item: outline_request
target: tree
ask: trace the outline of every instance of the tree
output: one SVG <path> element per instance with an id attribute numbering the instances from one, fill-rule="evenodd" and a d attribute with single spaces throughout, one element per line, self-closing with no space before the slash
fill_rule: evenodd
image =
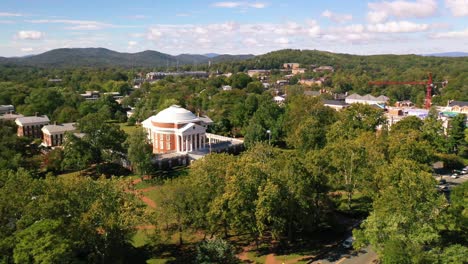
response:
<path id="1" fill-rule="evenodd" d="M 362 230 L 354 230 L 353 234 L 356 238 L 356 247 L 358 248 L 365 244 L 370 243 L 383 259 L 393 260 L 397 259 L 403 263 L 418 263 L 425 256 L 424 247 L 434 245 L 440 238 L 438 230 L 442 213 L 446 204 L 445 198 L 437 193 L 434 187 L 434 180 L 431 174 L 424 171 L 422 165 L 410 160 L 396 159 L 388 166 L 380 170 L 378 174 L 383 186 L 373 204 L 373 210 L 361 226 Z"/>
<path id="2" fill-rule="evenodd" d="M 257 81 L 248 83 L 246 88 L 246 92 L 251 93 L 262 94 L 264 90 L 264 88 L 261 82 Z"/>
<path id="3" fill-rule="evenodd" d="M 105 160 L 110 160 L 115 156 L 119 156 L 124 152 L 123 143 L 126 138 L 126 134 L 116 124 L 106 123 L 102 116 L 98 114 L 89 114 L 78 121 L 78 125 L 79 131 L 85 134 L 81 140 L 85 142 L 89 145 L 93 153 L 92 157 L 95 163 L 99 163 Z"/>
<path id="4" fill-rule="evenodd" d="M 252 78 L 248 75 L 244 73 L 237 73 L 235 74 L 234 74 L 230 77 L 231 85 L 233 88 L 237 88 L 242 89 L 246 87 L 251 81 L 252 83 Z"/>
<path id="5" fill-rule="evenodd" d="M 13 251 L 13 255 L 15 263 L 66 263 L 71 261 L 73 253 L 72 252 L 72 241 L 64 237 L 62 232 L 63 225 L 60 221 L 47 219 L 37 222 L 19 232 L 16 236 L 17 242 Z"/>
<path id="6" fill-rule="evenodd" d="M 71 133 L 66 133 L 63 146 L 63 158 L 62 165 L 63 169 L 76 169 L 80 171 L 80 172 L 88 167 L 93 161 L 98 159 L 95 155 L 97 154 L 88 143 L 77 137 Z"/>
<path id="7" fill-rule="evenodd" d="M 465 129 L 465 122 L 466 116 L 463 114 L 458 114 L 457 116 L 453 117 L 450 121 L 450 127 L 448 131 L 448 141 L 450 149 L 451 152 L 457 154 L 462 150 L 465 145 L 464 141 Z"/>
<path id="8" fill-rule="evenodd" d="M 386 119 L 384 115 L 382 110 L 373 107 L 369 105 L 359 104 L 352 104 L 350 106 L 339 113 L 339 117 L 338 121 L 331 126 L 330 130 L 327 134 L 327 140 L 332 141 L 337 138 L 343 137 L 346 138 L 351 138 L 355 137 L 361 133 L 366 131 L 371 132 L 375 132 L 378 126 L 386 124 Z"/>
<path id="9" fill-rule="evenodd" d="M 142 176 L 150 171 L 152 166 L 151 162 L 152 158 L 152 149 L 150 144 L 148 140 L 146 132 L 141 128 L 139 128 L 132 134 L 128 137 L 126 141 L 128 157 L 132 165 L 133 170 L 139 175 Z"/>
<path id="10" fill-rule="evenodd" d="M 411 130 L 417 131 L 421 131 L 424 124 L 422 120 L 419 118 L 415 116 L 409 116 L 404 118 L 395 124 L 391 127 L 392 132 L 394 131 L 405 132 Z"/>
<path id="11" fill-rule="evenodd" d="M 221 239 L 209 239 L 211 240 L 202 241 L 197 247 L 197 252 L 196 263 L 203 264 L 213 264 L 222 263 L 231 264 L 240 263 L 240 260 L 236 257 L 236 253 L 234 248 L 226 241 Z"/>
<path id="12" fill-rule="evenodd" d="M 287 134 L 286 141 L 288 145 L 304 151 L 321 148 L 325 146 L 326 142 L 326 134 L 329 128 L 337 119 L 337 115 L 336 111 L 329 107 L 324 106 L 322 102 L 319 98 L 311 98 L 300 95 L 291 98 L 287 106 L 284 128 Z"/>

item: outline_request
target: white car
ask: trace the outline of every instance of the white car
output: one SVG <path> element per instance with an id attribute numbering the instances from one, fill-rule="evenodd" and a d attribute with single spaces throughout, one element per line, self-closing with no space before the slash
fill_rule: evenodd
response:
<path id="1" fill-rule="evenodd" d="M 456 173 L 455 173 L 451 175 L 451 178 L 455 178 L 454 179 L 458 178 L 458 174 Z"/>
<path id="2" fill-rule="evenodd" d="M 351 248 L 352 248 L 352 244 L 353 244 L 354 239 L 351 235 L 351 237 L 349 237 L 345 240 L 344 241 L 342 244 L 343 247 L 348 249 Z"/>

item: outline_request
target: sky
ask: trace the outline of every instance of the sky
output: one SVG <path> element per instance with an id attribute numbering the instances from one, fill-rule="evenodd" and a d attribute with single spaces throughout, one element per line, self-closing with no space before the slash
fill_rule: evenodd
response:
<path id="1" fill-rule="evenodd" d="M 108 0 L 0 0 L 0 56 L 7 57 L 31 55 L 58 48 L 104 47 L 113 50 L 132 53 L 147 50 L 154 50 L 174 55 L 185 53 L 198 54 L 212 53 L 227 54 L 263 54 L 271 51 L 288 48 L 299 49 L 312 49 L 351 54 L 423 54 L 456 51 L 468 52 L 468 0 L 326 0 L 305 0 L 213 1 L 203 0 L 199 1 L 177 0 L 168 1 L 150 0 L 128 1 Z"/>

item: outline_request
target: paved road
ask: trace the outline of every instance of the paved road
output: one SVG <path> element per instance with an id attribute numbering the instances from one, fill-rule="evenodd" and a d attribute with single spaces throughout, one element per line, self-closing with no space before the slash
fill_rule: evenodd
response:
<path id="1" fill-rule="evenodd" d="M 374 251 L 367 247 L 358 252 L 349 249 L 345 249 L 341 245 L 334 250 L 323 257 L 322 259 L 312 262 L 312 264 L 332 264 L 330 263 L 339 264 L 369 264 L 373 263 L 373 261 L 377 259 L 377 255 Z"/>

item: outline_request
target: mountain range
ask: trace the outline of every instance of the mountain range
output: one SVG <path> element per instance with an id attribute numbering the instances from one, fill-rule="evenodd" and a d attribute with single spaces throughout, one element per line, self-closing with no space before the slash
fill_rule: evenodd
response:
<path id="1" fill-rule="evenodd" d="M 242 55 L 216 54 L 212 53 L 204 55 L 190 54 L 182 54 L 175 56 L 155 51 L 149 50 L 136 53 L 122 53 L 103 48 L 62 48 L 48 51 L 41 54 L 23 57 L 14 57 L 10 58 L 0 57 L 0 64 L 9 64 L 42 67 L 129 67 L 161 67 L 181 65 L 194 65 L 203 64 L 211 62 L 235 61 L 247 59 L 254 57 L 252 54 Z"/>
<path id="2" fill-rule="evenodd" d="M 468 53 L 466 52 L 444 52 L 446 53 L 441 53 L 427 54 L 423 56 L 443 57 L 468 57 Z"/>

